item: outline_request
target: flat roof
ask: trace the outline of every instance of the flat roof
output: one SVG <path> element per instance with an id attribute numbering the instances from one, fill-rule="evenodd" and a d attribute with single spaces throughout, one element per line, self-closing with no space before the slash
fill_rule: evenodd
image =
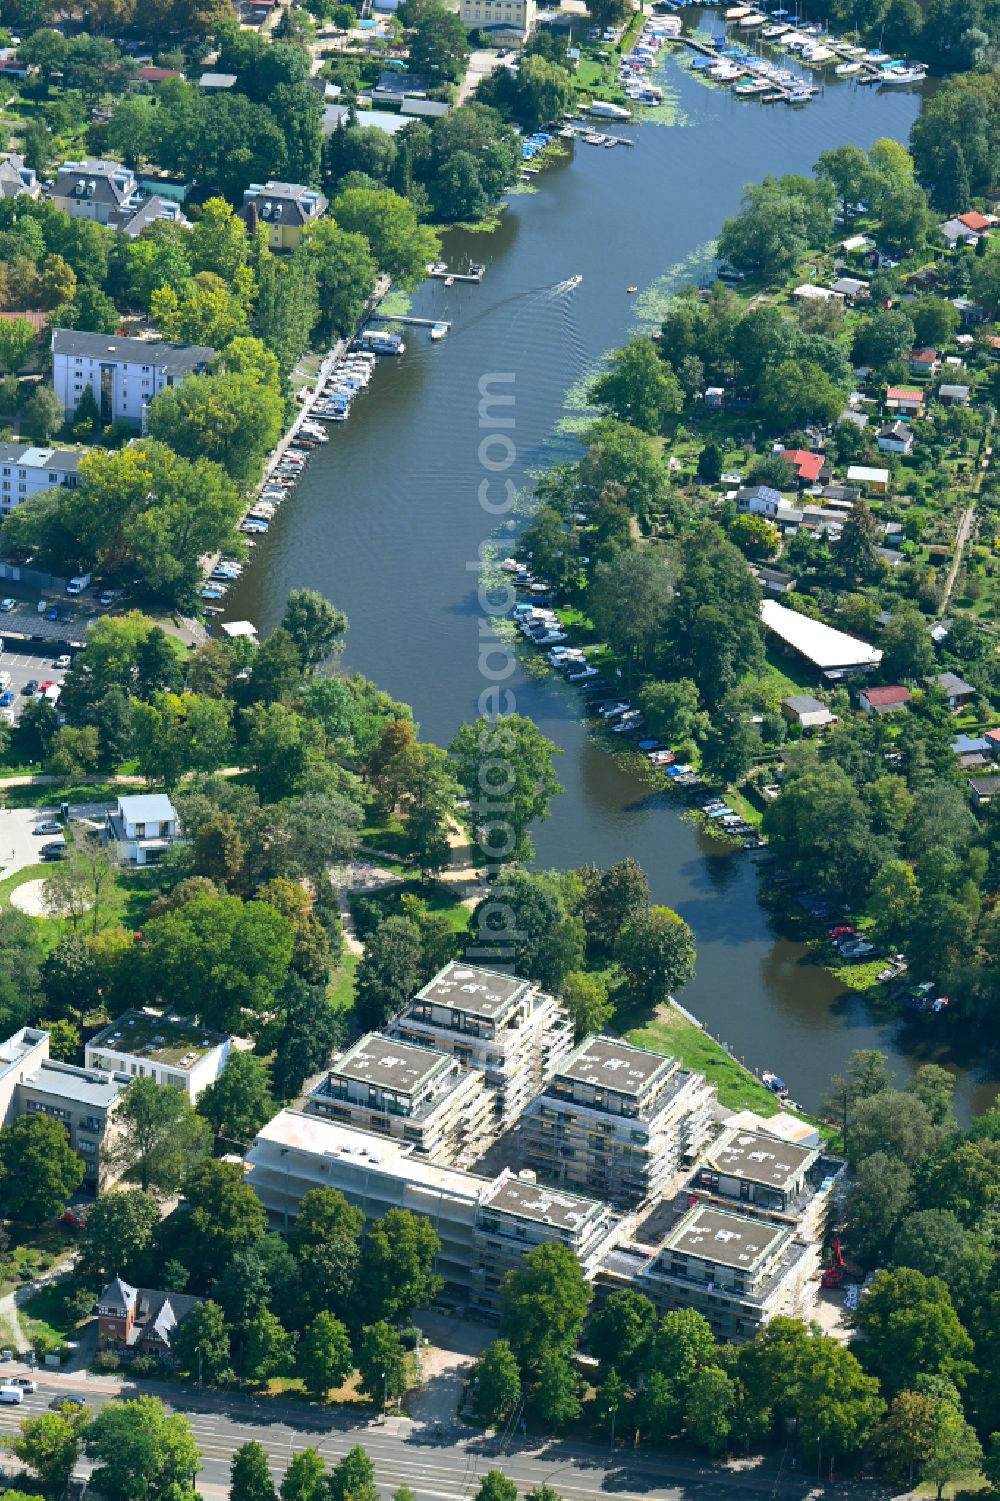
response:
<path id="1" fill-rule="evenodd" d="M 200 1027 L 191 1019 L 133 1010 L 126 1013 L 87 1041 L 87 1049 L 103 1049 L 126 1056 L 141 1056 L 182 1070 L 189 1068 L 225 1041 L 225 1036 Z"/>
<path id="2" fill-rule="evenodd" d="M 452 960 L 418 992 L 416 999 L 474 1014 L 484 1018 L 491 1019 L 505 1012 L 512 1003 L 531 988 L 531 982 L 518 977 Z"/>
<path id="3" fill-rule="evenodd" d="M 38 1069 L 24 1080 L 24 1086 L 55 1097 L 107 1110 L 112 1106 L 127 1086 L 124 1078 L 95 1070 L 81 1069 L 52 1060 L 44 1060 Z"/>
<path id="4" fill-rule="evenodd" d="M 177 816 L 169 797 L 165 794 L 137 794 L 118 797 L 118 810 L 127 822 L 167 822 L 176 820 Z"/>
<path id="5" fill-rule="evenodd" d="M 771 599 L 763 599 L 760 606 L 761 620 L 766 627 L 820 669 L 856 666 L 875 666 L 882 660 L 882 651 L 847 634 L 786 607 Z"/>
<path id="6" fill-rule="evenodd" d="M 436 1074 L 453 1065 L 452 1056 L 432 1049 L 385 1037 L 378 1033 L 371 1033 L 362 1038 L 337 1062 L 331 1066 L 329 1074 L 408 1094 L 415 1092 Z"/>
<path id="7" fill-rule="evenodd" d="M 720 1173 L 759 1184 L 782 1188 L 795 1178 L 816 1156 L 816 1149 L 782 1141 L 762 1133 L 736 1129 L 732 1134 L 725 1137 L 707 1154 L 706 1163 Z"/>
<path id="8" fill-rule="evenodd" d="M 403 1181 L 471 1203 L 479 1203 L 493 1180 L 455 1168 L 440 1166 L 412 1153 L 412 1147 L 394 1139 L 377 1136 L 343 1123 L 285 1108 L 258 1132 L 255 1143 L 322 1158 L 352 1159 L 369 1174 Z"/>
<path id="9" fill-rule="evenodd" d="M 861 465 L 853 465 L 848 468 L 847 475 L 848 480 L 855 480 L 860 482 L 881 483 L 887 483 L 889 479 L 889 469 L 882 467 L 876 467 Z"/>
<path id="10" fill-rule="evenodd" d="M 789 1228 L 756 1218 L 723 1211 L 704 1205 L 697 1205 L 664 1240 L 664 1248 L 699 1260 L 740 1270 L 753 1270 L 790 1235 Z"/>
<path id="11" fill-rule="evenodd" d="M 623 1095 L 638 1096 L 644 1091 L 656 1075 L 669 1072 L 677 1066 L 676 1060 L 666 1055 L 649 1052 L 623 1041 L 604 1036 L 593 1036 L 584 1041 L 557 1070 L 555 1077 L 609 1089 Z"/>
<path id="12" fill-rule="evenodd" d="M 520 1218 L 570 1231 L 576 1230 L 603 1207 L 595 1200 L 525 1181 L 515 1176 L 500 1179 L 483 1200 L 483 1208 L 508 1213 Z"/>

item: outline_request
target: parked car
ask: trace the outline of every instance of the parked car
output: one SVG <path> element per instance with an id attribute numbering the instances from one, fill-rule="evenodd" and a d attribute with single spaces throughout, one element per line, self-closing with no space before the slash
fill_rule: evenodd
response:
<path id="1" fill-rule="evenodd" d="M 51 622 L 55 622 L 59 620 L 59 610 L 57 606 L 52 606 L 45 611 L 45 619 Z"/>
<path id="2" fill-rule="evenodd" d="M 10 1405 L 16 1405 L 23 1402 L 24 1394 L 21 1388 L 9 1383 L 0 1386 L 0 1403 Z"/>
<path id="3" fill-rule="evenodd" d="M 15 608 L 16 603 L 14 599 L 9 597 L 5 597 L 0 602 L 0 612 L 7 613 L 11 611 Z"/>
<path id="4" fill-rule="evenodd" d="M 72 657 L 68 654 L 64 653 L 57 657 L 53 664 L 54 668 L 61 670 L 69 669 L 72 665 Z"/>
<path id="5" fill-rule="evenodd" d="M 22 689 L 22 694 L 26 696 L 31 696 L 38 690 L 38 681 L 34 679 L 27 680 Z"/>
<path id="6" fill-rule="evenodd" d="M 50 1401 L 49 1408 L 59 1411 L 65 1407 L 69 1407 L 73 1409 L 81 1409 L 85 1406 L 85 1402 L 81 1397 L 70 1394 L 65 1394 L 59 1393 Z"/>
<path id="7" fill-rule="evenodd" d="M 56 820 L 46 820 L 35 826 L 33 831 L 35 835 L 50 835 L 63 833 L 63 827 L 61 823 Z"/>
<path id="8" fill-rule="evenodd" d="M 19 1388 L 27 1394 L 34 1394 L 37 1390 L 37 1384 L 33 1379 L 25 1377 L 11 1377 L 6 1384 Z"/>
<path id="9" fill-rule="evenodd" d="M 99 597 L 99 602 L 101 606 L 107 607 L 114 603 L 118 596 L 117 591 L 109 590 L 104 590 Z"/>
<path id="10" fill-rule="evenodd" d="M 40 852 L 43 856 L 57 852 L 65 851 L 66 847 L 65 840 L 62 839 L 57 841 L 52 841 L 41 846 Z"/>
<path id="11" fill-rule="evenodd" d="M 8 707 L 14 704 L 16 700 L 16 695 L 11 689 L 5 689 L 0 694 L 0 707 Z"/>

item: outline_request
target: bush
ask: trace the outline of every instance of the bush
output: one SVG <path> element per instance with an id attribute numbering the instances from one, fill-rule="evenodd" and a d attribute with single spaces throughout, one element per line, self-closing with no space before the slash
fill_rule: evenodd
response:
<path id="1" fill-rule="evenodd" d="M 160 1371 L 159 1363 L 154 1356 L 147 1354 L 140 1354 L 131 1360 L 129 1368 L 132 1374 L 142 1377 L 149 1377 L 156 1376 Z"/>
<path id="2" fill-rule="evenodd" d="M 95 1373 L 117 1373 L 121 1368 L 121 1362 L 116 1350 L 100 1350 L 94 1357 L 91 1368 Z"/>

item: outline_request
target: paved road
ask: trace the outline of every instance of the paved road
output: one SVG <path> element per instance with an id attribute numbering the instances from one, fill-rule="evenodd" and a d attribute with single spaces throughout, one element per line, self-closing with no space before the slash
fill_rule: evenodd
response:
<path id="1" fill-rule="evenodd" d="M 439 1437 L 402 1417 L 368 1424 L 349 1414 L 319 1414 L 291 1405 L 190 1391 L 170 1384 L 149 1383 L 143 1387 L 189 1417 L 203 1458 L 197 1489 L 212 1499 L 228 1495 L 230 1457 L 239 1445 L 254 1437 L 263 1445 L 279 1480 L 292 1456 L 312 1444 L 331 1464 L 359 1442 L 372 1458 L 381 1492 L 386 1496 L 404 1483 L 430 1501 L 470 1501 L 484 1472 L 494 1466 L 516 1481 L 521 1492 L 547 1481 L 566 1501 L 587 1501 L 612 1496 L 618 1501 L 685 1501 L 691 1497 L 736 1496 L 751 1501 L 800 1501 L 812 1494 L 872 1501 L 878 1493 L 870 1487 L 816 1489 L 813 1477 L 778 1470 L 774 1464 L 746 1469 L 704 1465 L 680 1456 L 643 1456 L 622 1449 L 611 1460 L 606 1445 L 532 1441 L 503 1446 L 456 1426 Z M 18 1407 L 0 1407 L 0 1442 L 29 1414 L 46 1411 L 58 1392 L 85 1395 L 88 1403 L 98 1408 L 121 1390 L 116 1380 L 38 1373 L 39 1390 Z M 137 1388 L 125 1386 L 124 1395 L 138 1395 Z"/>

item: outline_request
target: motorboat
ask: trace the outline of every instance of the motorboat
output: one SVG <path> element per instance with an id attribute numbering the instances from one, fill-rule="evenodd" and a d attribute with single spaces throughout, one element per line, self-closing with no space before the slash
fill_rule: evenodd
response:
<path id="1" fill-rule="evenodd" d="M 860 72 L 861 68 L 860 62 L 856 61 L 849 61 L 838 64 L 834 71 L 837 76 L 845 77 L 854 75 Z"/>
<path id="2" fill-rule="evenodd" d="M 430 333 L 430 339 L 435 342 L 439 341 L 446 337 L 449 327 L 448 323 L 442 322 L 437 322 L 432 327 Z"/>

